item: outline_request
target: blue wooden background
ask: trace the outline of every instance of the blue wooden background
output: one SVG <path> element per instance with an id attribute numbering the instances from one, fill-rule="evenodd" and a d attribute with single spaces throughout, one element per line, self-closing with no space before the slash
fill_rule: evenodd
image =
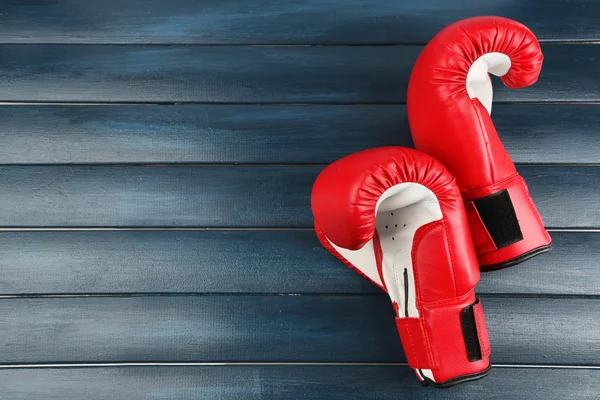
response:
<path id="1" fill-rule="evenodd" d="M 0 287 L 0 399 L 449 399 L 600 399 L 600 103 L 600 2 L 589 0 L 397 0 L 5 0 L 0 2 Z M 404 101 L 410 70 L 423 45 L 444 26 L 465 16 L 498 14 L 524 22 L 539 36 L 546 59 L 538 84 L 515 92 L 497 85 L 493 117 L 505 144 L 526 180 L 554 240 L 554 250 L 513 268 L 483 275 L 477 290 L 484 300 L 493 350 L 494 371 L 488 378 L 443 391 L 421 388 L 405 362 L 387 298 L 321 248 L 312 230 L 309 200 L 311 184 L 324 165 L 357 150 L 384 145 L 411 146 Z"/>

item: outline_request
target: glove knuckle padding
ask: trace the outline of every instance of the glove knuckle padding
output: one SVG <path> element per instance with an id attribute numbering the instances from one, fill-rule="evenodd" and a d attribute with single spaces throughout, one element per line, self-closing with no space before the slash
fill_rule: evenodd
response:
<path id="1" fill-rule="evenodd" d="M 501 206 L 498 211 L 505 214 L 497 220 L 505 219 L 511 223 L 489 226 L 480 213 L 486 212 L 467 205 L 470 225 L 478 254 L 489 253 L 486 257 L 480 256 L 481 265 L 507 265 L 522 256 L 549 246 L 550 240 L 537 211 L 529 200 L 517 204 L 515 199 L 530 199 L 528 189 L 517 181 L 522 179 L 518 174 L 513 161 L 501 142 L 490 116 L 493 93 L 489 74 L 497 75 L 507 87 L 520 88 L 531 85 L 537 81 L 542 67 L 543 57 L 538 41 L 529 29 L 516 21 L 500 17 L 475 17 L 456 22 L 443 29 L 425 47 L 415 63 L 408 86 L 407 103 L 408 117 L 415 147 L 442 162 L 456 178 L 465 201 L 473 201 L 506 189 L 508 204 L 498 197 L 496 203 Z M 511 250 L 497 251 L 512 244 Z M 532 229 L 524 226 L 530 223 L 538 228 Z"/>
<path id="2" fill-rule="evenodd" d="M 455 185 L 448 185 L 456 180 L 439 162 L 418 152 L 410 152 L 400 148 L 389 147 L 368 150 L 350 155 L 331 164 L 318 176 L 313 186 L 311 202 L 315 218 L 321 221 L 327 221 L 325 235 L 340 246 L 350 249 L 358 249 L 372 238 L 374 233 L 376 206 L 385 190 L 397 184 L 411 182 L 418 183 L 432 190 L 441 201 L 456 202 L 456 196 L 459 192 Z"/>
<path id="3" fill-rule="evenodd" d="M 509 19 L 497 17 L 479 17 L 459 21 L 445 28 L 428 43 L 415 64 L 408 87 L 407 104 L 411 129 L 419 134 L 414 136 L 415 146 L 443 162 L 457 177 L 462 190 L 468 190 L 482 186 L 481 178 L 490 184 L 494 182 L 497 170 L 506 168 L 514 173 L 514 166 L 498 137 L 488 112 L 477 95 L 488 97 L 485 89 L 489 90 L 489 99 L 491 108 L 491 84 L 470 96 L 468 92 L 468 74 L 475 62 L 487 54 L 502 54 L 507 57 L 508 69 L 499 67 L 502 81 L 509 87 L 518 88 L 536 83 L 541 70 L 543 56 L 538 42 L 532 32 L 525 26 Z M 456 157 L 445 157 L 444 146 L 439 143 L 445 139 L 450 142 Z M 488 82 L 487 67 L 480 80 Z"/>
<path id="4" fill-rule="evenodd" d="M 475 302 L 474 288 L 479 279 L 479 271 L 468 228 L 465 208 L 455 179 L 441 163 L 419 151 L 398 147 L 384 147 L 359 152 L 343 158 L 326 167 L 317 178 L 313 186 L 311 202 L 317 236 L 325 247 L 341 260 L 387 292 L 397 312 L 397 325 L 409 364 L 415 369 L 420 380 L 435 385 L 445 385 L 484 376 L 489 370 L 489 345 L 485 327 L 476 327 L 473 322 L 466 328 L 471 339 L 467 342 L 460 315 L 465 309 L 473 320 L 483 321 L 483 314 L 472 306 Z"/>

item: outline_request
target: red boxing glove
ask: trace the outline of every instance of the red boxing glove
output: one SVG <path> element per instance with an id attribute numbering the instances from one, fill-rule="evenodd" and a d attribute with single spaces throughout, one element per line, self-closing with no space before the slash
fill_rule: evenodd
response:
<path id="1" fill-rule="evenodd" d="M 338 160 L 324 169 L 314 183 L 311 200 L 316 232 L 322 244 L 337 257 L 388 293 L 395 309 L 397 326 L 409 366 L 415 370 L 418 379 L 425 385 L 446 387 L 486 376 L 490 371 L 490 346 L 481 302 L 475 297 L 474 288 L 479 280 L 479 271 L 468 228 L 464 205 L 454 177 L 438 161 L 419 151 L 398 147 L 384 147 L 359 152 Z"/>
<path id="2" fill-rule="evenodd" d="M 490 116 L 493 92 L 489 73 L 499 76 L 505 85 L 512 88 L 521 88 L 535 83 L 540 73 L 543 57 L 538 41 L 530 30 L 516 21 L 499 17 L 475 17 L 456 22 L 439 32 L 422 51 L 413 69 L 408 86 L 407 105 L 409 123 L 416 148 L 427 153 L 443 163 L 456 178 L 464 199 L 471 233 L 481 270 L 493 270 L 510 266 L 551 249 L 551 239 L 531 198 L 525 182 L 517 172 L 511 158 L 502 145 Z"/>

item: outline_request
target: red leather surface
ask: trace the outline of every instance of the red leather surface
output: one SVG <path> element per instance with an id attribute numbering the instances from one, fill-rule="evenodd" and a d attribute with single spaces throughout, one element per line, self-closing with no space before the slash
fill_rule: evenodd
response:
<path id="1" fill-rule="evenodd" d="M 434 302 L 464 295 L 473 290 L 480 277 L 476 259 L 473 251 L 465 251 L 458 247 L 451 248 L 449 236 L 455 232 L 449 233 L 444 219 L 421 226 L 415 235 L 412 252 L 413 264 L 418 302 Z M 460 232 L 456 232 L 456 236 L 461 236 Z M 465 246 L 471 247 L 470 241 Z M 461 226 L 466 227 L 466 221 Z"/>
<path id="2" fill-rule="evenodd" d="M 422 320 L 419 318 L 396 318 L 397 327 L 408 363 L 411 368 L 420 369 L 433 369 L 437 367 L 436 357 L 431 348 L 431 342 L 428 337 L 427 331 L 422 325 Z"/>
<path id="3" fill-rule="evenodd" d="M 432 348 L 437 358 L 443 361 L 432 371 L 437 382 L 443 382 L 460 376 L 478 373 L 488 368 L 490 364 L 489 355 L 484 355 L 482 350 L 482 359 L 474 362 L 469 360 L 461 323 L 461 313 L 465 307 L 472 305 L 476 301 L 474 292 L 470 292 L 460 298 L 449 299 L 443 302 L 420 304 L 421 318 L 425 324 Z M 485 344 L 489 344 L 489 339 L 483 336 L 488 332 L 483 330 L 479 332 Z"/>
<path id="4" fill-rule="evenodd" d="M 489 357 L 491 354 L 491 347 L 489 341 L 487 326 L 485 321 L 485 317 L 481 301 L 473 306 L 473 310 L 481 351 L 483 357 Z"/>
<path id="5" fill-rule="evenodd" d="M 469 18 L 450 25 L 437 34 L 423 50 L 414 66 L 408 86 L 407 107 L 409 122 L 415 147 L 441 161 L 456 178 L 461 191 L 472 200 L 479 197 L 470 197 L 475 191 L 482 190 L 492 193 L 488 188 L 494 186 L 498 192 L 506 187 L 496 184 L 516 174 L 515 166 L 500 140 L 492 120 L 487 111 L 477 98 L 471 99 L 467 93 L 466 80 L 469 69 L 478 58 L 487 53 L 497 52 L 505 54 L 511 59 L 511 68 L 501 79 L 504 84 L 512 88 L 521 88 L 535 83 L 541 71 L 543 56 L 538 42 L 533 33 L 524 25 L 506 18 L 489 16 Z M 538 225 L 529 230 L 532 237 L 524 236 L 524 242 L 546 245 L 551 242 L 535 207 L 525 204 L 514 204 L 515 208 L 522 207 L 519 220 L 522 227 L 530 223 Z M 469 210 L 469 220 L 475 246 L 479 252 L 487 252 L 491 250 L 486 234 L 476 222 L 475 215 Z M 512 246 L 512 251 L 498 251 L 497 255 L 484 257 L 487 263 L 491 257 L 498 263 L 519 256 L 517 248 L 530 248 L 529 243 Z"/>
<path id="6" fill-rule="evenodd" d="M 538 41 L 530 30 L 518 22 L 499 17 L 476 17 L 463 20 L 450 25 L 437 34 L 422 51 L 415 64 L 409 82 L 407 97 L 407 110 L 415 147 L 431 155 L 443 163 L 456 177 L 462 192 L 487 186 L 516 172 L 509 155 L 500 141 L 491 119 L 486 110 L 477 99 L 471 99 L 467 93 L 466 82 L 467 74 L 474 61 L 484 54 L 492 52 L 504 53 L 511 58 L 511 68 L 501 81 L 513 88 L 528 86 L 536 82 L 541 70 L 543 56 Z"/>
<path id="7" fill-rule="evenodd" d="M 353 250 L 361 249 L 375 234 L 376 210 L 377 201 L 387 189 L 401 183 L 411 182 L 420 184 L 431 190 L 439 201 L 442 218 L 420 227 L 415 234 L 411 253 L 416 293 L 416 303 L 420 318 L 397 318 L 397 324 L 410 365 L 415 368 L 432 369 L 435 381 L 439 383 L 465 375 L 484 371 L 489 365 L 489 359 L 472 363 L 468 358 L 460 317 L 463 308 L 473 304 L 475 297 L 473 290 L 479 279 L 479 270 L 467 223 L 467 219 L 462 197 L 454 178 L 438 161 L 419 151 L 398 147 L 383 147 L 359 152 L 343 158 L 326 167 L 314 182 L 311 201 L 317 235 L 325 247 L 348 265 L 360 271 L 337 252 L 327 239 L 338 246 Z M 378 241 L 374 241 L 376 255 L 381 249 Z M 381 256 L 376 256 L 378 267 L 381 270 Z"/>

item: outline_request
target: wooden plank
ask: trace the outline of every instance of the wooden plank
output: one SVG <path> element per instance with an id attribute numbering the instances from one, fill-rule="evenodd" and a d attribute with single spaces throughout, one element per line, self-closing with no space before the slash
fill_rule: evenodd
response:
<path id="1" fill-rule="evenodd" d="M 319 106 L 237 106 L 227 105 L 143 106 L 121 105 L 101 106 L 36 106 L 0 106 L 0 164 L 86 163 L 328 163 L 352 152 L 368 148 L 387 145 L 412 146 L 405 108 L 399 105 Z"/>
<path id="2" fill-rule="evenodd" d="M 417 46 L 181 46 L 150 46 L 10 45 L 0 47 L 0 68 L 2 75 L 0 82 L 0 101 L 89 102 L 134 102 L 283 103 L 307 103 L 322 104 L 345 103 L 401 103 L 405 101 L 408 78 L 421 47 Z M 519 90 L 509 90 L 496 81 L 495 99 L 500 102 L 581 101 L 600 101 L 600 70 L 594 67 L 600 52 L 598 46 L 586 44 L 576 45 L 546 44 L 543 48 L 546 59 L 540 81 L 534 86 Z"/>
<path id="3" fill-rule="evenodd" d="M 491 375 L 481 380 L 457 386 L 448 391 L 422 387 L 416 382 L 413 371 L 406 366 L 337 366 L 302 365 L 286 366 L 250 365 L 246 366 L 187 366 L 64 368 L 0 369 L 0 384 L 6 399 L 32 399 L 42 394 L 45 400 L 110 400 L 115 399 L 144 400 L 149 399 L 250 400 L 255 399 L 342 400 L 351 399 L 364 400 L 381 399 L 447 400 L 470 399 L 493 400 L 544 400 L 551 399 L 596 400 L 599 389 L 600 371 L 593 369 L 507 368 L 494 368 Z"/>
<path id="4" fill-rule="evenodd" d="M 0 282 L 0 294 L 79 293 L 344 293 L 381 293 L 378 289 L 334 258 L 320 245 L 313 231 L 259 231 L 52 231 L 0 232 L 0 268 L 2 275 Z"/>
<path id="5" fill-rule="evenodd" d="M 600 146 L 596 147 L 600 142 L 600 134 L 596 128 L 600 123 L 600 106 L 592 104 L 559 104 L 523 104 L 511 105 L 498 104 L 493 106 L 492 117 L 498 132 L 507 150 L 516 163 L 600 163 Z M 539 79 L 548 79 L 543 77 Z"/>
<path id="6" fill-rule="evenodd" d="M 214 295 L 207 296 L 60 297 L 56 298 L 13 298 L 0 301 L 0 329 L 1 363 L 18 363 L 171 362 L 405 362 L 388 296 L 324 295 L 300 296 Z M 600 354 L 600 299 L 553 298 L 485 297 L 483 301 L 492 348 L 493 363 L 565 365 L 598 365 Z"/>
<path id="7" fill-rule="evenodd" d="M 595 282 L 594 276 L 600 265 L 600 249 L 598 245 L 600 233 L 596 232 L 550 232 L 553 242 L 551 252 L 537 256 L 512 268 L 482 274 L 480 282 L 477 288 L 477 293 L 500 294 L 498 293 L 532 295 L 536 294 L 551 295 L 600 295 L 600 282 Z"/>
<path id="8" fill-rule="evenodd" d="M 310 187 L 321 167 L 155 167 L 90 167 L 34 166 L 30 167 L 0 167 L 0 201 L 14 206 L 0 208 L 0 225 L 7 226 L 159 226 L 256 227 L 287 227 L 310 226 Z"/>
<path id="9" fill-rule="evenodd" d="M 356 151 L 386 145 L 413 146 L 404 105 L 249 106 L 215 105 L 157 106 L 30 106 L 0 106 L 0 164 L 135 163 L 328 163 Z M 499 104 L 494 106 L 493 117 L 504 144 L 516 163 L 600 163 L 600 137 L 596 128 L 600 123 L 600 106 L 596 104 L 581 104 L 575 105 Z"/>
<path id="10" fill-rule="evenodd" d="M 305 0 L 257 1 L 249 3 L 242 0 L 157 0 L 150 2 L 139 0 L 107 0 L 82 7 L 78 0 L 56 0 L 51 2 L 10 1 L 0 7 L 0 34 L 5 43 L 137 43 L 292 44 L 391 43 L 425 43 L 444 26 L 461 18 L 479 15 L 500 15 L 517 19 L 532 28 L 541 40 L 598 40 L 599 34 L 595 18 L 600 12 L 600 7 L 596 2 L 583 0 L 559 1 L 482 2 L 430 0 L 408 3 L 382 0 L 362 1 Z"/>
<path id="11" fill-rule="evenodd" d="M 379 289 L 342 264 L 321 247 L 312 231 L 256 231 L 50 231 L 0 232 L 0 270 L 2 274 L 0 289 L 1 295 L 24 294 L 220 293 L 276 293 L 280 294 L 351 293 L 358 294 L 381 293 Z M 600 251 L 597 245 L 600 232 L 552 232 L 553 242 L 552 252 L 534 258 L 514 268 L 483 274 L 476 291 L 480 294 L 591 295 L 600 296 L 600 275 L 596 273 Z"/>
<path id="12" fill-rule="evenodd" d="M 548 167 L 532 166 L 528 167 L 522 166 L 519 170 L 526 181 L 535 204 L 541 214 L 546 226 L 553 227 L 593 228 L 600 225 L 600 213 L 595 205 L 597 193 L 596 189 L 600 183 L 600 170 L 594 167 Z M 551 185 L 548 178 L 554 181 Z M 560 188 L 552 187 L 559 184 Z M 561 204 L 557 204 L 557 199 Z"/>
<path id="13" fill-rule="evenodd" d="M 312 216 L 310 210 L 310 192 L 312 185 L 322 166 L 187 166 L 162 167 L 140 166 L 6 166 L 0 168 L 0 203 L 6 205 L 0 209 L 0 226 L 9 227 L 232 227 L 259 228 L 312 228 Z M 520 170 L 548 227 L 580 227 L 591 228 L 600 226 L 600 215 L 594 206 L 596 189 L 600 183 L 600 169 L 593 166 L 552 166 L 521 166 Z"/>
<path id="14" fill-rule="evenodd" d="M 409 71 L 419 51 L 420 47 L 293 47 L 151 46 L 12 45 L 0 47 L 0 66 L 3 78 L 0 82 L 0 101 L 107 102 L 174 102 L 305 103 L 321 103 L 392 102 L 404 99 Z"/>

